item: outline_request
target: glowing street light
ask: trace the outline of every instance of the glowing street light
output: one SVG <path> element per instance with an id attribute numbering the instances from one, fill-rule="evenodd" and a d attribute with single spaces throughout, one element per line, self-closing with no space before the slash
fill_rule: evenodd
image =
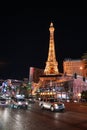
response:
<path id="1" fill-rule="evenodd" d="M 81 76 L 83 76 L 83 72 L 81 71 L 83 71 L 83 67 L 81 66 L 80 65 Z"/>
<path id="2" fill-rule="evenodd" d="M 80 101 L 81 95 L 81 93 L 78 93 L 78 101 Z"/>

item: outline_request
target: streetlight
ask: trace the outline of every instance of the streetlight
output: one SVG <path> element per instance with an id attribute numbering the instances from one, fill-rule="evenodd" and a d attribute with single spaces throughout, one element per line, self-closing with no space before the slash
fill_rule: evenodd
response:
<path id="1" fill-rule="evenodd" d="M 83 75 L 83 70 L 82 72 L 83 68 L 84 67 L 80 66 L 80 73 L 82 77 Z"/>
<path id="2" fill-rule="evenodd" d="M 81 93 L 78 93 L 78 102 L 79 102 L 81 97 Z"/>

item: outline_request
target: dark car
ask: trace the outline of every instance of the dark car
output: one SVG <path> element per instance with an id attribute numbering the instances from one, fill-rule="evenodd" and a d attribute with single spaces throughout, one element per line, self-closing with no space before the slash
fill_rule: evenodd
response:
<path id="1" fill-rule="evenodd" d="M 28 100 L 27 102 L 26 98 L 22 97 L 13 97 L 11 100 L 11 108 L 26 108 L 27 110 L 28 106 Z"/>
<path id="2" fill-rule="evenodd" d="M 5 99 L 7 98 L 0 97 L 0 106 L 2 106 L 7 107 L 9 104 L 9 100 Z"/>
<path id="3" fill-rule="evenodd" d="M 35 97 L 34 96 L 30 96 L 27 98 L 28 102 L 29 103 L 35 103 Z"/>

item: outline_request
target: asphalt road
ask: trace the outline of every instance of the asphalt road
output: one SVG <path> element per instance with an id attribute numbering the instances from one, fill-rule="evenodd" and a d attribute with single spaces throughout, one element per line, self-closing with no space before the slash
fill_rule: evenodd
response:
<path id="1" fill-rule="evenodd" d="M 26 110 L 22 109 L 18 109 L 4 108 L 0 107 L 0 130 L 66 130 L 87 130 L 87 115 L 86 113 L 71 111 L 72 110 L 67 110 L 64 112 L 53 112 L 46 110 L 41 110 L 37 103 L 33 104 L 30 104 L 28 109 Z"/>

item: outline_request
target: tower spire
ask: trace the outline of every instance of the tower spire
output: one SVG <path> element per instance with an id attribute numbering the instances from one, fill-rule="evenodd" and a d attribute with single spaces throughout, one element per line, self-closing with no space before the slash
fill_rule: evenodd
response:
<path id="1" fill-rule="evenodd" d="M 58 62 L 56 60 L 55 49 L 54 36 L 54 32 L 55 28 L 53 27 L 53 23 L 51 22 L 49 30 L 50 32 L 50 37 L 49 46 L 48 57 L 45 68 L 44 73 L 46 75 L 57 75 L 59 73 L 58 68 Z"/>

